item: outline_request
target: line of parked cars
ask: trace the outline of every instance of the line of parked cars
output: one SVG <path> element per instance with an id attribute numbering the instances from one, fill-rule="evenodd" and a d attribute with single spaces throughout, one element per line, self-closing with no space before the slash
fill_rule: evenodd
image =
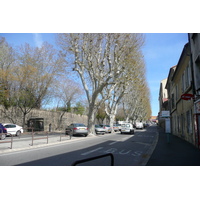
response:
<path id="1" fill-rule="evenodd" d="M 20 126 L 15 124 L 7 123 L 0 123 L 0 139 L 3 140 L 7 137 L 5 136 L 11 136 L 9 135 L 15 136 L 19 136 L 22 132 L 23 134 L 23 127 Z"/>
<path id="2" fill-rule="evenodd" d="M 88 133 L 88 129 L 86 125 L 79 123 L 73 123 L 69 125 L 65 130 L 65 134 L 68 135 L 82 135 L 86 137 L 87 137 Z M 111 127 L 108 125 L 103 124 L 99 125 L 95 125 L 95 132 L 96 134 L 100 134 L 104 135 L 106 133 L 111 133 Z M 114 124 L 113 127 L 114 131 L 116 132 L 121 130 L 121 126 L 116 124 Z"/>
<path id="3" fill-rule="evenodd" d="M 146 127 L 144 123 L 140 122 L 136 122 L 135 124 L 129 123 L 125 123 L 125 122 L 122 124 L 113 124 L 113 128 L 115 132 L 121 132 L 121 134 L 126 133 L 134 134 L 134 130 L 137 129 L 142 129 Z M 84 135 L 86 138 L 88 134 L 88 129 L 86 125 L 79 123 L 72 123 L 72 124 L 68 126 L 65 130 L 65 134 L 68 135 Z M 96 134 L 100 134 L 104 135 L 106 133 L 111 133 L 111 129 L 110 125 L 100 124 L 102 125 L 95 125 L 95 132 Z"/>
<path id="4" fill-rule="evenodd" d="M 13 135 L 18 136 L 22 133 L 23 133 L 23 128 L 20 126 L 15 124 L 7 123 L 0 124 L 0 139 L 3 140 L 7 136 Z M 121 131 L 121 134 L 126 133 L 130 133 L 134 134 L 134 128 L 138 129 L 142 129 L 144 128 L 144 124 L 141 122 L 136 122 L 134 125 L 130 123 L 117 124 L 113 124 L 113 128 L 115 132 Z M 87 126 L 81 123 L 71 123 L 65 130 L 65 134 L 68 135 L 84 135 L 86 138 L 88 134 L 88 130 Z M 95 130 L 96 134 L 100 134 L 104 135 L 106 133 L 111 133 L 111 127 L 108 125 L 103 124 L 99 125 L 95 125 Z"/>

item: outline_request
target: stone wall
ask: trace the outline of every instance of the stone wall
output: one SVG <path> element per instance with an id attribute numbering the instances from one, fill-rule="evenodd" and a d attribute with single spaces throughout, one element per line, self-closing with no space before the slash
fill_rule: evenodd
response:
<path id="1" fill-rule="evenodd" d="M 34 108 L 31 112 L 26 115 L 26 128 L 29 120 L 35 118 L 42 118 L 44 121 L 44 131 L 49 131 L 49 126 L 51 123 L 51 130 L 54 131 L 61 131 L 65 129 L 66 127 L 72 123 L 82 123 L 86 125 L 87 125 L 87 121 L 88 117 L 85 115 L 78 115 L 71 113 L 65 113 L 62 118 L 62 121 L 61 118 L 62 112 L 52 111 L 47 111 L 35 109 Z M 0 111 L 0 123 L 13 123 L 5 114 L 4 112 Z M 21 126 L 23 121 L 22 114 L 17 113 L 19 114 L 14 116 L 13 117 L 14 123 L 15 123 Z"/>

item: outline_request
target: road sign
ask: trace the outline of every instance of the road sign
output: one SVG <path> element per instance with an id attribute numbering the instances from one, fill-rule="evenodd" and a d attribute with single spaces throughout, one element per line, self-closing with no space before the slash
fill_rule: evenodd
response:
<path id="1" fill-rule="evenodd" d="M 194 96 L 193 94 L 183 94 L 182 96 L 181 94 L 181 99 L 186 100 L 190 100 L 195 97 Z"/>

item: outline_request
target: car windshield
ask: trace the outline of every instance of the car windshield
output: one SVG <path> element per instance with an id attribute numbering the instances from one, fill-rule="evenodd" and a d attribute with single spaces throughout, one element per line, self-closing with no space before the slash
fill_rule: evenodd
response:
<path id="1" fill-rule="evenodd" d="M 101 128 L 101 126 L 99 125 L 95 125 L 95 128 Z"/>
<path id="2" fill-rule="evenodd" d="M 74 124 L 75 127 L 87 127 L 83 124 Z"/>
<path id="3" fill-rule="evenodd" d="M 122 127 L 130 127 L 130 124 L 122 124 Z"/>

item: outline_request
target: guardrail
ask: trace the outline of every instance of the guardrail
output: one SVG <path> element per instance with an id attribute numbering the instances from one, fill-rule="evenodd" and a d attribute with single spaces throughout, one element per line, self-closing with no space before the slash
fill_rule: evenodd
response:
<path id="1" fill-rule="evenodd" d="M 65 134 L 65 132 L 63 136 L 61 131 L 60 136 L 60 142 L 62 137 L 67 137 L 68 135 L 70 139 L 71 141 L 72 135 L 73 134 L 67 134 L 69 135 Z"/>
<path id="2" fill-rule="evenodd" d="M 47 143 L 48 145 L 49 133 L 50 132 L 43 132 L 47 134 L 47 136 L 41 137 L 37 138 L 39 137 L 35 138 L 34 135 L 34 134 L 38 132 L 33 132 L 31 133 L 32 137 L 32 142 L 31 146 L 33 146 L 33 142 L 34 140 L 47 139 Z M 40 133 L 41 133 L 41 132 L 40 131 Z"/>
<path id="3" fill-rule="evenodd" d="M 99 159 L 101 158 L 110 156 L 111 158 L 111 166 L 114 166 L 114 157 L 112 153 L 110 153 L 102 155 L 89 158 L 76 161 L 71 165 L 74 166 L 75 166 L 82 163 L 94 160 Z"/>
<path id="4" fill-rule="evenodd" d="M 26 135 L 26 134 L 30 135 L 31 145 L 29 142 L 29 146 L 33 146 L 35 140 L 46 139 L 46 142 L 48 145 L 49 141 L 49 137 L 50 139 L 49 134 L 51 132 L 45 131 L 32 131 L 35 129 L 31 127 L 26 127 L 28 128 L 23 128 L 24 132 L 18 135 L 19 140 L 23 134 Z M 4 141 L 0 140 L 0 143 L 11 143 L 11 144 L 10 148 L 12 149 L 13 148 L 13 144 L 16 140 L 12 137 L 14 137 L 14 135 L 10 134 L 10 141 L 9 138 L 6 138 L 6 141 Z M 72 134 L 70 134 L 68 135 L 62 132 L 59 132 L 57 136 L 59 137 L 58 142 L 60 138 L 60 142 L 61 142 L 63 137 L 69 137 L 70 141 L 72 137 Z M 2 132 L 4 131 L 0 129 L 0 135 L 0 136 L 5 133 L 1 133 Z M 35 135 L 38 134 L 37 136 Z"/>

